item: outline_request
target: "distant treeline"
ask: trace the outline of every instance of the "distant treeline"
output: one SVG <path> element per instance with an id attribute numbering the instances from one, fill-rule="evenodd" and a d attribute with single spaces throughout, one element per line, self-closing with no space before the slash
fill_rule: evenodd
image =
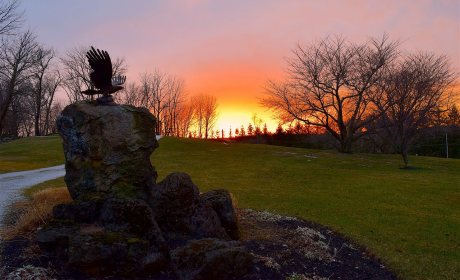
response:
<path id="1" fill-rule="evenodd" d="M 308 127 L 298 122 L 294 125 L 291 125 L 284 128 L 280 124 L 277 128 L 276 132 L 272 133 L 266 129 L 257 127 L 254 130 L 252 124 L 249 125 L 249 133 L 243 128 L 236 129 L 232 136 L 224 139 L 247 143 L 263 144 L 312 149 L 337 149 L 340 143 L 328 132 L 316 127 Z M 409 153 L 410 155 L 427 156 L 446 158 L 460 158 L 460 117 L 455 105 L 452 110 L 442 113 L 429 124 L 427 126 L 419 128 L 418 134 L 413 140 Z M 392 145 L 378 134 L 369 133 L 358 141 L 354 142 L 352 148 L 354 152 L 361 153 L 374 153 L 397 154 L 398 152 Z"/>

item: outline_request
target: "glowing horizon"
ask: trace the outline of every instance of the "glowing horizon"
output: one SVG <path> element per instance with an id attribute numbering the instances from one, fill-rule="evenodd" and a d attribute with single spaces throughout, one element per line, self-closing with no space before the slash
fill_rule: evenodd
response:
<path id="1" fill-rule="evenodd" d="M 339 34 L 356 43 L 364 42 L 370 37 L 381 37 L 386 31 L 392 40 L 402 40 L 402 51 L 428 51 L 449 56 L 454 69 L 460 70 L 460 2 L 456 0 L 444 0 L 440 1 L 420 0 L 415 6 L 412 0 L 375 1 L 359 0 L 335 1 L 264 0 L 244 1 L 199 0 L 187 1 L 182 0 L 158 1 L 139 0 L 134 3 L 127 1 L 92 1 L 84 0 L 75 2 L 22 0 L 22 7 L 26 10 L 27 22 L 35 31 L 38 41 L 48 46 L 54 46 L 62 55 L 73 46 L 90 45 L 106 50 L 114 57 L 125 57 L 129 66 L 128 81 L 136 81 L 140 73 L 151 72 L 156 68 L 184 78 L 189 95 L 203 93 L 216 96 L 221 113 L 217 126 L 227 132 L 231 124 L 233 130 L 242 125 L 246 128 L 254 112 L 262 117 L 271 131 L 276 129 L 277 121 L 270 118 L 270 113 L 259 106 L 257 98 L 263 96 L 263 87 L 267 79 L 280 80 L 283 76 L 283 69 L 286 65 L 284 58 L 292 56 L 291 50 L 296 43 L 308 44 L 331 34 Z"/>

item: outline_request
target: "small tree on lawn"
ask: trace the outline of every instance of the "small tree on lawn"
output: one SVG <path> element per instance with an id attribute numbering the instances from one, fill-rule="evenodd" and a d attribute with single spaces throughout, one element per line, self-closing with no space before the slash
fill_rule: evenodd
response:
<path id="1" fill-rule="evenodd" d="M 427 124 L 439 108 L 447 107 L 448 102 L 453 95 L 458 95 L 458 92 L 453 91 L 457 75 L 451 68 L 451 64 L 448 58 L 444 55 L 438 56 L 432 53 L 418 52 L 419 53 L 410 54 L 396 64 L 388 71 L 386 76 L 380 83 L 380 91 L 372 101 L 382 113 L 376 124 L 377 128 L 375 131 L 378 135 L 386 139 L 403 158 L 405 169 L 409 168 L 408 152 L 413 139 L 419 132 L 421 127 Z"/>

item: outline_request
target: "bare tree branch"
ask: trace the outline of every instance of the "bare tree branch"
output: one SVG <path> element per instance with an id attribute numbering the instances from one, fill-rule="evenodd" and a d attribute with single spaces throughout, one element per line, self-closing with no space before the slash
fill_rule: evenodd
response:
<path id="1" fill-rule="evenodd" d="M 277 118 L 284 122 L 298 120 L 310 126 L 324 127 L 340 143 L 339 152 L 351 152 L 351 144 L 364 135 L 363 130 L 366 124 L 375 120 L 378 116 L 369 112 L 374 109 L 369 107 L 368 95 L 375 85 L 384 69 L 396 59 L 398 54 L 397 49 L 399 45 L 398 41 L 392 42 L 388 41 L 388 37 L 385 33 L 381 39 L 372 39 L 361 45 L 354 44 L 339 36 L 332 36 L 305 46 L 297 45 L 293 51 L 294 57 L 286 60 L 288 64 L 286 80 L 281 82 L 268 81 L 265 87 L 266 96 L 260 100 L 261 105 L 271 110 Z"/>
<path id="2" fill-rule="evenodd" d="M 408 157 L 408 151 L 415 136 L 419 133 L 419 129 L 430 121 L 430 117 L 441 108 L 447 108 L 449 102 L 453 95 L 459 95 L 454 90 L 455 82 L 458 76 L 452 69 L 449 59 L 443 55 L 437 56 L 432 53 L 418 52 L 407 55 L 390 69 L 379 84 L 379 89 L 382 94 L 372 100 L 383 115 L 373 125 L 376 133 L 391 144 L 395 150 L 401 154 L 404 160 L 405 168 L 409 168 Z"/>
<path id="3" fill-rule="evenodd" d="M 11 0 L 9 1 L 0 1 L 0 35 L 16 35 L 19 29 L 24 21 L 24 10 L 20 10 L 19 5 L 20 7 L 20 0 Z"/>

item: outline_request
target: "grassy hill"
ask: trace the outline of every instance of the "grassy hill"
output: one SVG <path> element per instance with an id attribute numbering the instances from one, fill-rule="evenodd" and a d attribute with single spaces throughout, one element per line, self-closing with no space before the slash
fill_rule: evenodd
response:
<path id="1" fill-rule="evenodd" d="M 301 217 L 327 226 L 353 240 L 359 246 L 363 246 L 372 254 L 381 259 L 403 279 L 460 279 L 460 164 L 460 160 L 422 157 L 411 157 L 410 161 L 415 170 L 402 170 L 402 159 L 397 155 L 343 154 L 332 151 L 302 149 L 250 144 L 230 143 L 226 145 L 221 142 L 191 139 L 167 138 L 160 139 L 160 147 L 153 153 L 151 160 L 159 174 L 159 181 L 172 172 L 179 171 L 188 173 L 202 192 L 212 189 L 226 188 L 236 196 L 239 207 L 273 211 L 283 214 Z M 55 151 L 62 150 L 60 144 L 51 141 L 45 150 L 54 155 Z M 35 152 L 17 152 L 15 156 L 25 156 L 37 153 L 37 143 L 29 146 Z M 0 164 L 4 164 L 3 155 L 10 156 L 1 144 L 0 149 Z M 56 165 L 64 161 L 56 157 Z M 42 141 L 39 137 L 29 141 Z M 14 162 L 13 155 L 8 162 Z M 62 184 L 62 180 L 54 184 Z"/>
<path id="2" fill-rule="evenodd" d="M 65 160 L 62 148 L 61 139 L 57 134 L 52 136 L 44 137 L 33 137 L 23 138 L 10 142 L 0 144 L 0 174 L 41 168 L 49 167 L 57 165 L 64 164 Z"/>

